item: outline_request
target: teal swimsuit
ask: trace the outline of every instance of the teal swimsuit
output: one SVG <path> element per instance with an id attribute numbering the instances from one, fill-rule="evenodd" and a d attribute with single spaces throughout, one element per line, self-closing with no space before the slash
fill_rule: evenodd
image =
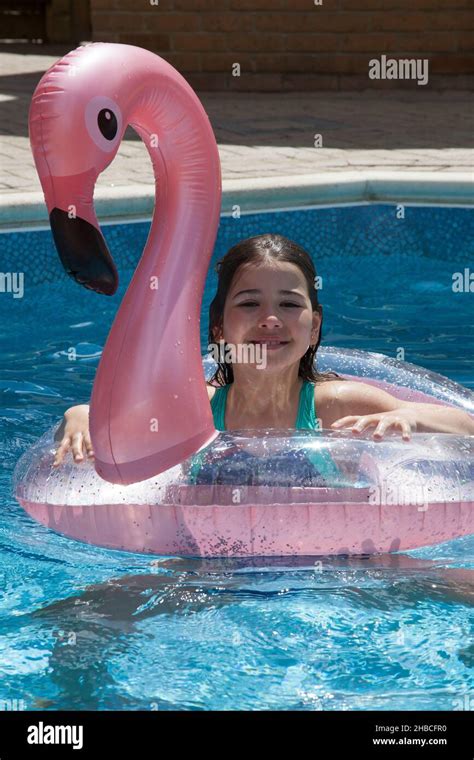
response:
<path id="1" fill-rule="evenodd" d="M 300 393 L 296 423 L 294 428 L 299 429 L 320 430 L 319 422 L 316 416 L 314 393 L 315 384 L 304 380 Z M 308 448 L 304 453 L 306 461 L 313 465 L 317 473 L 331 486 L 344 485 L 346 482 L 337 466 L 327 451 L 315 451 Z M 213 414 L 215 428 L 220 431 L 225 431 L 225 412 L 228 393 L 231 383 L 217 388 L 210 402 Z M 203 465 L 206 454 L 206 448 L 191 458 L 191 464 L 188 475 L 190 483 L 195 483 L 197 476 Z M 296 481 L 294 485 L 299 485 Z"/>
<path id="2" fill-rule="evenodd" d="M 297 417 L 295 428 L 300 429 L 309 429 L 314 430 L 319 429 L 319 424 L 315 414 L 314 391 L 314 384 L 304 380 L 300 393 Z M 215 393 L 211 401 L 211 406 L 213 413 L 216 430 L 225 431 L 225 412 L 228 392 L 232 384 L 228 384 L 225 386 L 217 388 Z"/>

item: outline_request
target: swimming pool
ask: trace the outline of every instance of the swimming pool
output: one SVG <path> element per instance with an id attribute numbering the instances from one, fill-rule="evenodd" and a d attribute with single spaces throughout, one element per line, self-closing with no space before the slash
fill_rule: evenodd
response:
<path id="1" fill-rule="evenodd" d="M 472 636 L 474 536 L 405 554 L 371 558 L 214 560 L 145 557 L 89 547 L 52 533 L 29 518 L 11 496 L 11 474 L 19 455 L 71 405 L 89 400 L 100 351 L 147 237 L 148 222 L 103 226 L 122 279 L 118 293 L 110 299 L 82 289 L 64 275 L 48 230 L 5 232 L 0 237 L 3 273 L 23 273 L 23 298 L 6 289 L 0 293 L 1 341 L 1 468 L 0 569 L 3 596 L 0 641 L 0 708 L 18 704 L 27 709 L 138 709 L 453 710 L 474 708 L 474 642 Z M 319 294 L 325 310 L 323 344 L 382 352 L 418 364 L 474 389 L 473 293 L 453 290 L 453 274 L 463 274 L 473 260 L 474 218 L 471 208 L 405 207 L 405 219 L 397 219 L 395 205 L 365 205 L 283 211 L 222 218 L 213 262 L 241 238 L 270 231 L 293 237 L 311 252 L 323 284 Z M 203 354 L 207 346 L 207 313 L 217 280 L 211 265 L 203 301 L 201 335 Z"/>

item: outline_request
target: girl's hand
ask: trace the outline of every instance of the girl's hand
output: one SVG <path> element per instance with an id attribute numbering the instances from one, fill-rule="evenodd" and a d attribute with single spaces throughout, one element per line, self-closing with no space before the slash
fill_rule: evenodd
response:
<path id="1" fill-rule="evenodd" d="M 347 416 L 339 419 L 331 424 L 331 428 L 352 427 L 353 434 L 357 434 L 370 426 L 377 425 L 373 433 L 373 438 L 379 440 L 383 438 L 385 432 L 391 428 L 396 428 L 400 430 L 402 435 L 403 440 L 410 440 L 412 432 L 416 432 L 417 427 L 416 416 L 414 411 L 408 408 L 401 408 L 392 411 L 366 415 Z"/>
<path id="2" fill-rule="evenodd" d="M 53 466 L 58 466 L 63 460 L 66 453 L 72 448 L 73 461 L 78 464 L 84 461 L 84 453 L 88 456 L 90 460 L 94 460 L 94 454 L 90 437 L 89 428 L 89 405 L 80 405 L 69 408 L 65 413 L 63 420 L 54 437 L 56 441 L 61 440 L 60 444 L 56 452 Z"/>

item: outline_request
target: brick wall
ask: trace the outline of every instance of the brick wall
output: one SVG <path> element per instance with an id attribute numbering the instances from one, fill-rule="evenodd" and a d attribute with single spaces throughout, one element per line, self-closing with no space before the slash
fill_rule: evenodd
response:
<path id="1" fill-rule="evenodd" d="M 93 40 L 122 42 L 147 48 L 159 54 L 179 70 L 196 90 L 280 91 L 415 88 L 420 87 L 415 80 L 369 79 L 369 61 L 384 54 L 389 58 L 416 58 L 429 60 L 429 80 L 423 89 L 474 89 L 474 0 L 322 0 L 322 5 L 315 5 L 315 0 L 157 0 L 113 0 L 90 0 Z M 240 65 L 240 77 L 232 74 L 238 69 L 234 64 Z"/>

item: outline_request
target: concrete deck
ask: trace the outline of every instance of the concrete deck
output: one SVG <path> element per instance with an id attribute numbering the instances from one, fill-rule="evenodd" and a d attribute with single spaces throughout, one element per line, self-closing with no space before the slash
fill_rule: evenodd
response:
<path id="1" fill-rule="evenodd" d="M 474 181 L 474 100 L 472 92 L 438 92 L 420 87 L 416 90 L 297 93 L 198 93 L 213 126 L 219 147 L 224 185 L 232 180 L 252 180 L 263 178 L 280 182 L 281 178 L 314 175 L 324 176 L 329 184 L 348 176 L 365 182 L 368 177 L 396 173 L 403 179 L 427 176 L 454 180 L 462 171 L 465 185 L 471 176 Z M 61 46 L 0 45 L 0 203 L 5 209 L 22 195 L 24 204 L 32 203 L 41 189 L 34 165 L 28 139 L 28 108 L 33 91 L 45 70 L 69 50 Z M 133 186 L 132 194 L 150 194 L 153 188 L 152 169 L 146 149 L 136 134 L 129 127 L 114 162 L 100 177 L 97 184 L 99 198 L 124 197 Z M 323 148 L 314 148 L 314 136 L 318 133 L 322 134 Z"/>

